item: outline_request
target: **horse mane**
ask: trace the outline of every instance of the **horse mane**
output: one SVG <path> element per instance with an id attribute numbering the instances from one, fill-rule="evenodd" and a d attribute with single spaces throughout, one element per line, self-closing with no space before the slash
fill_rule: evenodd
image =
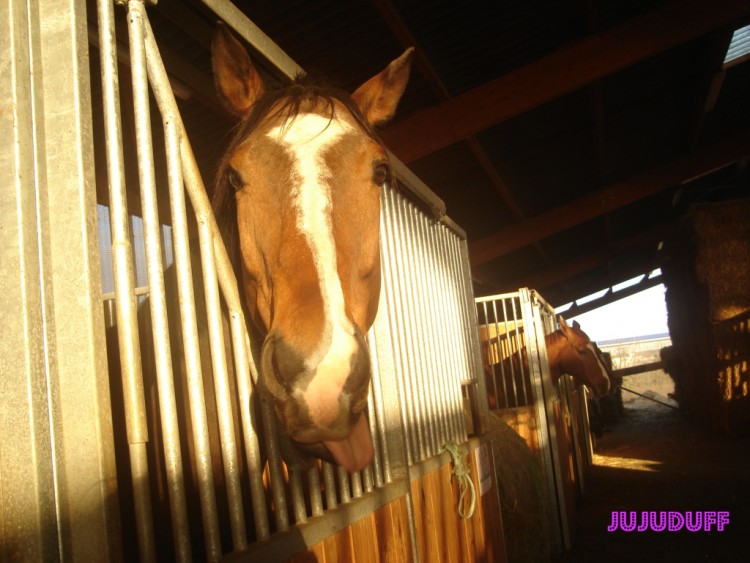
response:
<path id="1" fill-rule="evenodd" d="M 282 116 L 289 122 L 298 116 L 304 107 L 322 105 L 325 111 L 329 111 L 329 121 L 334 119 L 335 102 L 341 103 L 350 113 L 364 132 L 370 137 L 382 144 L 382 140 L 375 130 L 366 120 L 348 93 L 338 88 L 313 82 L 306 77 L 299 77 L 290 84 L 272 86 L 253 104 L 250 115 L 235 126 L 233 136 L 217 166 L 211 201 L 212 208 L 221 232 L 222 237 L 238 280 L 241 278 L 239 239 L 235 192 L 228 179 L 230 157 L 249 134 L 253 131 L 268 117 Z"/>

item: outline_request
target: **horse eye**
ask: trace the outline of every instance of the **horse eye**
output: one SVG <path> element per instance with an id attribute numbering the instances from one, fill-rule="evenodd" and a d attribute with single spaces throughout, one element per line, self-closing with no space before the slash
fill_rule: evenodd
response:
<path id="1" fill-rule="evenodd" d="M 390 180 L 390 169 L 387 163 L 382 162 L 377 164 L 374 168 L 373 173 L 373 183 L 376 185 L 381 186 L 385 183 Z"/>
<path id="2" fill-rule="evenodd" d="M 244 186 L 244 181 L 240 175 L 235 169 L 230 167 L 228 171 L 228 180 L 230 184 L 236 190 L 241 190 Z"/>

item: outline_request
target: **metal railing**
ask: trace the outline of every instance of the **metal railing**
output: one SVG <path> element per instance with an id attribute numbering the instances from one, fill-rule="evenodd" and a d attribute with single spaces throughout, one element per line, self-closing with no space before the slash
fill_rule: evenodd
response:
<path id="1" fill-rule="evenodd" d="M 394 166 L 410 198 L 389 187 L 383 191 L 381 223 L 383 279 L 380 312 L 368 336 L 374 369 L 369 400 L 369 420 L 376 455 L 371 466 L 351 474 L 324 462 L 306 471 L 288 470 L 282 461 L 271 407 L 255 398 L 257 344 L 247 330 L 238 290 L 158 49 L 142 0 L 127 1 L 130 54 L 142 208 L 148 270 L 148 304 L 151 334 L 139 334 L 138 318 L 147 314 L 137 309 L 124 179 L 113 6 L 109 0 L 98 0 L 98 10 L 109 183 L 116 312 L 132 489 L 140 560 L 156 560 L 161 523 L 153 514 L 151 483 L 164 476 L 175 559 L 185 562 L 195 555 L 194 518 L 199 517 L 206 559 L 217 560 L 228 551 L 279 558 L 321 539 L 362 513 L 401 495 L 409 495 L 407 467 L 439 454 L 446 442 L 465 442 L 466 436 L 461 400 L 461 382 L 477 382 L 477 344 L 465 235 L 447 219 L 437 220 L 445 206 L 400 163 Z M 148 90 L 150 85 L 158 107 L 164 131 L 179 313 L 170 317 L 160 236 Z M 302 70 L 228 2 L 204 2 L 287 76 Z M 182 418 L 175 382 L 180 365 L 186 370 L 187 399 L 192 438 L 187 447 L 179 435 Z M 149 468 L 148 444 L 157 442 L 148 432 L 147 414 L 156 402 L 163 469 Z M 334 525 L 304 524 L 334 508 L 352 504 L 348 517 Z M 201 277 L 197 283 L 188 235 L 191 220 L 198 225 Z M 143 373 L 141 342 L 153 349 L 155 374 Z M 252 543 L 295 531 L 303 542 Z M 192 514 L 188 478 L 195 479 L 200 514 Z M 170 340 L 174 320 L 181 325 L 181 340 Z M 351 499 L 362 499 L 377 488 L 381 494 L 355 506 Z M 155 377 L 156 394 L 143 389 Z M 188 217 L 185 193 L 196 216 Z M 421 210 L 425 206 L 434 212 L 430 217 Z M 256 434 L 261 420 L 264 434 Z M 419 207 L 409 199 L 419 197 Z"/>
<path id="2" fill-rule="evenodd" d="M 579 488 L 583 488 L 583 466 L 582 453 L 588 429 L 584 393 L 577 394 L 574 402 L 575 386 L 570 375 L 564 375 L 556 384 L 552 383 L 544 335 L 554 332 L 557 326 L 554 310 L 536 291 L 523 288 L 516 292 L 476 299 L 487 391 L 496 409 L 508 412 L 523 408 L 533 415 L 534 436 L 545 481 L 547 497 L 557 509 L 549 513 L 551 529 L 558 531 L 555 538 L 558 550 L 570 548 L 571 540 L 566 503 L 572 501 L 565 497 L 562 462 L 560 456 L 559 441 L 570 435 L 575 464 L 573 477 Z M 556 423 L 556 411 L 560 417 Z"/>

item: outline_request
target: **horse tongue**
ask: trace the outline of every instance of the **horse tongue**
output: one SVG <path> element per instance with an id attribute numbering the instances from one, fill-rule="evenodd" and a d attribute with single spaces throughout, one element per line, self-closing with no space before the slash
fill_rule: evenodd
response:
<path id="1" fill-rule="evenodd" d="M 361 470 L 371 462 L 373 457 L 373 444 L 366 418 L 363 413 L 346 439 L 335 441 L 323 441 L 323 443 L 335 459 L 336 463 L 349 472 Z"/>

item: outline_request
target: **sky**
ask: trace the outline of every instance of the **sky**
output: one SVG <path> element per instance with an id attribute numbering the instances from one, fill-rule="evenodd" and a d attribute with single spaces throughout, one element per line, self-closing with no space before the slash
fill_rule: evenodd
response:
<path id="1" fill-rule="evenodd" d="M 592 341 L 600 342 L 610 340 L 657 334 L 668 333 L 666 305 L 664 297 L 665 289 L 662 284 L 586 313 L 570 318 L 566 317 L 563 310 L 562 314 L 569 323 L 576 319 Z"/>

